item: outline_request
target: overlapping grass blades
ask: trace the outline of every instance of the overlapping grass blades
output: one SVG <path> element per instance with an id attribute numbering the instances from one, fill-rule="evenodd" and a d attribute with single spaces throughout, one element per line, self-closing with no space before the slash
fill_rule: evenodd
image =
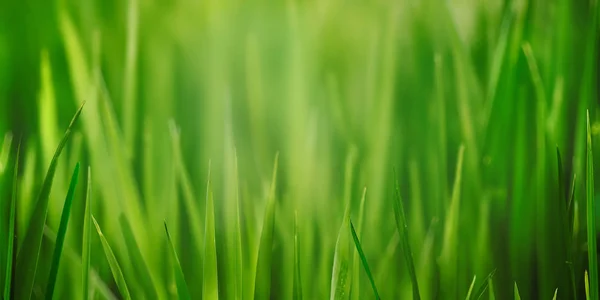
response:
<path id="1" fill-rule="evenodd" d="M 37 269 L 37 265 L 40 254 L 40 250 L 48 206 L 49 196 L 53 181 L 59 157 L 71 134 L 74 126 L 78 119 L 84 107 L 85 102 L 79 107 L 58 146 L 49 167 L 37 200 L 31 219 L 29 226 L 25 234 L 23 244 L 19 250 L 17 258 L 15 285 L 15 298 L 22 299 L 29 299 L 31 296 L 33 285 Z"/>
<path id="2" fill-rule="evenodd" d="M 118 262 L 110 245 L 101 230 L 101 229 L 94 216 L 92 214 L 91 218 L 95 226 L 97 233 L 99 237 L 112 274 L 120 293 L 123 298 L 127 300 L 131 299 L 130 293 L 120 266 Z"/>
<path id="3" fill-rule="evenodd" d="M 135 267 L 135 274 L 143 290 L 144 296 L 148 299 L 157 299 L 158 296 L 149 271 L 147 264 L 142 255 L 139 249 L 139 246 L 136 240 L 130 225 L 125 216 L 122 213 L 119 217 L 119 223 L 124 237 L 128 255 L 130 259 Z"/>
<path id="4" fill-rule="evenodd" d="M 49 278 L 46 290 L 46 299 L 49 300 L 53 298 L 54 291 L 61 259 L 65 238 L 67 231 L 70 214 L 76 187 L 78 182 L 80 164 L 77 163 L 70 182 L 68 192 L 64 203 L 63 210 L 61 215 L 60 224 L 55 245 L 50 272 Z"/>
<path id="5" fill-rule="evenodd" d="M 255 299 L 262 300 L 270 299 L 271 272 L 273 236 L 275 223 L 275 207 L 276 203 L 275 199 L 276 195 L 277 175 L 278 169 L 279 153 L 276 153 L 273 168 L 272 179 L 265 212 L 260 240 L 256 270 L 254 296 Z"/>
<path id="6" fill-rule="evenodd" d="M 191 299 L 190 295 L 180 263 L 175 247 L 173 244 L 170 233 L 169 233 L 167 225 L 165 220 L 164 226 L 168 241 L 172 260 L 172 263 L 171 263 L 175 277 L 175 282 L 177 287 L 177 291 L 178 299 L 182 300 L 186 300 Z M 216 299 L 215 297 L 211 299 Z"/>

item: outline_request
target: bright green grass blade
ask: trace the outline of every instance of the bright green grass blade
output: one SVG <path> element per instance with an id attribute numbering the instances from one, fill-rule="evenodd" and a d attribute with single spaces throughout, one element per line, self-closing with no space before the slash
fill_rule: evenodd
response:
<path id="1" fill-rule="evenodd" d="M 557 289 L 556 287 L 555 292 L 553 296 L 552 300 L 557 300 L 558 288 Z"/>
<path id="2" fill-rule="evenodd" d="M 587 214 L 587 235 L 588 249 L 589 275 L 591 284 L 590 289 L 590 295 L 591 299 L 598 299 L 598 265 L 596 239 L 596 222 L 595 217 L 596 213 L 594 197 L 594 181 L 593 158 L 591 133 L 591 129 L 589 111 L 587 113 L 587 133 L 586 178 L 586 196 L 587 206 L 586 210 Z"/>
<path id="3" fill-rule="evenodd" d="M 489 285 L 489 300 L 495 300 L 495 294 L 493 282 L 492 278 L 491 277 L 488 281 Z"/>
<path id="4" fill-rule="evenodd" d="M 31 295 L 39 258 L 44 227 L 48 208 L 49 196 L 53 181 L 59 157 L 71 134 L 73 127 L 80 115 L 85 104 L 84 102 L 76 112 L 61 141 L 57 148 L 49 167 L 37 200 L 28 229 L 27 229 L 23 243 L 18 253 L 17 259 L 15 285 L 15 298 L 20 299 L 29 299 Z"/>
<path id="5" fill-rule="evenodd" d="M 302 287 L 300 269 L 300 257 L 298 241 L 298 230 L 297 215 L 297 211 L 295 211 L 294 220 L 294 274 L 293 297 L 294 300 L 302 300 Z"/>
<path id="6" fill-rule="evenodd" d="M 353 261 L 352 265 L 353 271 L 352 277 L 354 282 L 352 285 L 351 290 L 352 300 L 356 300 L 360 299 L 360 270 L 360 266 L 358 262 L 360 258 L 359 257 L 359 253 L 355 251 L 353 255 Z M 362 233 L 362 228 L 364 213 L 364 209 L 366 197 L 367 188 L 365 187 L 362 195 L 359 207 L 358 220 L 358 234 Z"/>
<path id="7" fill-rule="evenodd" d="M 235 192 L 235 207 L 236 205 L 235 214 L 236 212 L 235 221 L 235 234 L 234 238 L 235 260 L 234 267 L 235 273 L 235 299 L 243 299 L 243 263 L 242 242 L 240 204 L 240 191 L 238 161 L 237 150 L 234 149 L 234 160 Z"/>
<path id="8" fill-rule="evenodd" d="M 256 269 L 254 299 L 265 300 L 270 298 L 271 272 L 273 236 L 275 221 L 275 196 L 277 180 L 278 163 L 279 153 L 276 153 L 275 157 L 270 190 L 266 207 L 259 247 Z"/>
<path id="9" fill-rule="evenodd" d="M 207 186 L 206 203 L 205 229 L 203 275 L 203 280 L 202 291 L 203 299 L 218 299 L 218 281 L 217 260 L 214 213 L 214 204 L 213 193 L 211 185 L 211 164 L 209 161 L 209 166 Z"/>
<path id="10" fill-rule="evenodd" d="M 394 212 L 397 229 L 400 235 L 403 255 L 408 269 L 412 284 L 413 295 L 413 299 L 420 299 L 420 295 L 415 267 L 414 266 L 414 261 L 412 252 L 409 241 L 407 221 L 404 208 L 402 201 L 397 175 L 394 169 L 394 177 L 395 199 L 393 203 L 394 208 Z"/>
<path id="11" fill-rule="evenodd" d="M 103 247 L 104 252 L 114 279 L 120 292 L 122 297 L 127 300 L 131 298 L 125 279 L 120 266 L 107 240 L 103 234 L 100 227 L 97 222 L 94 216 L 91 214 L 91 218 L 94 224 L 99 237 Z"/>
<path id="12" fill-rule="evenodd" d="M 521 300 L 521 297 L 519 293 L 518 287 L 516 281 L 514 284 L 514 299 L 517 300 Z"/>
<path id="13" fill-rule="evenodd" d="M 350 227 L 355 246 L 360 256 L 361 261 L 367 275 L 369 279 L 376 299 L 380 299 L 380 297 L 376 287 L 375 282 L 367 261 L 366 257 L 364 253 L 360 242 L 357 235 L 353 224 L 351 220 L 350 221 Z"/>
<path id="14" fill-rule="evenodd" d="M 2 148 L 0 148 L 0 174 L 3 174 L 6 168 L 12 143 L 12 134 L 9 132 L 5 134 L 3 141 Z"/>
<path id="15" fill-rule="evenodd" d="M 584 276 L 584 282 L 586 298 L 587 299 L 589 300 L 593 298 L 590 297 L 589 280 L 588 272 L 586 269 Z"/>
<path id="16" fill-rule="evenodd" d="M 468 291 L 467 295 L 465 299 L 468 300 L 470 300 L 472 297 L 472 295 L 477 276 L 475 274 L 474 276 L 471 283 L 469 288 Z"/>
<path id="17" fill-rule="evenodd" d="M 4 288 L 4 299 L 11 299 L 11 289 L 13 273 L 14 273 L 13 266 L 14 255 L 15 227 L 15 215 L 17 194 L 18 180 L 18 168 L 20 153 L 21 144 L 19 143 L 15 159 L 14 165 L 13 182 L 11 199 L 9 215 L 9 223 L 7 243 L 6 247 L 7 251 L 6 256 L 6 266 Z"/>
<path id="18" fill-rule="evenodd" d="M 77 186 L 79 174 L 80 164 L 77 163 L 70 181 L 68 192 L 65 201 L 62 212 L 53 255 L 48 283 L 47 282 L 46 295 L 46 299 L 52 299 L 59 269 L 62 252 L 68 226 L 69 219 L 76 186 Z"/>
<path id="19" fill-rule="evenodd" d="M 494 269 L 484 280 L 479 287 L 473 294 L 473 297 L 469 298 L 477 300 L 481 299 L 487 290 L 491 288 L 490 284 L 493 277 L 495 275 L 496 269 Z M 493 291 L 490 292 L 493 293 Z"/>
<path id="20" fill-rule="evenodd" d="M 157 299 L 158 297 L 154 284 L 153 284 L 147 264 L 140 251 L 139 245 L 136 240 L 130 225 L 123 213 L 119 217 L 119 222 L 126 244 L 129 257 L 135 269 L 136 276 L 143 289 L 144 294 L 147 299 Z"/>
<path id="21" fill-rule="evenodd" d="M 175 275 L 176 286 L 177 286 L 178 299 L 185 299 L 183 300 L 191 299 L 189 292 L 181 266 L 174 246 L 171 239 L 167 226 L 166 222 L 165 220 L 164 225 L 170 248 L 171 251 L 172 263 Z M 216 299 L 214 298 L 204 298 L 207 299 Z"/>
<path id="22" fill-rule="evenodd" d="M 457 292 L 454 282 L 457 274 L 457 257 L 459 241 L 458 229 L 459 225 L 459 219 L 461 192 L 461 183 L 464 152 L 464 147 L 462 144 L 459 149 L 457 163 L 455 178 L 450 206 L 447 213 L 445 222 L 442 249 L 439 259 L 441 276 L 442 293 L 451 293 L 453 294 Z M 454 297 L 454 295 L 445 295 L 448 297 Z"/>
<path id="23" fill-rule="evenodd" d="M 90 281 L 89 277 L 90 267 L 91 241 L 91 223 L 92 207 L 91 188 L 92 180 L 91 169 L 92 168 L 88 167 L 88 171 L 86 193 L 86 198 L 83 225 L 82 252 L 82 282 L 83 286 L 82 293 L 83 291 L 82 299 L 85 300 L 91 299 L 89 297 L 89 285 Z"/>

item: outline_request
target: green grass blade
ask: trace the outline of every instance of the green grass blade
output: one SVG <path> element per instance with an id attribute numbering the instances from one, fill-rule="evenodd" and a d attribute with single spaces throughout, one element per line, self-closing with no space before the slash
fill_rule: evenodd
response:
<path id="1" fill-rule="evenodd" d="M 43 233 L 48 207 L 49 197 L 59 157 L 71 134 L 74 126 L 78 119 L 85 104 L 84 102 L 76 112 L 61 141 L 56 150 L 47 172 L 34 209 L 28 229 L 27 229 L 23 243 L 18 253 L 17 259 L 15 285 L 15 298 L 20 299 L 29 299 L 31 295 L 39 258 Z"/>
<path id="2" fill-rule="evenodd" d="M 86 300 L 90 299 L 89 294 L 89 287 L 90 281 L 89 277 L 90 269 L 91 241 L 91 228 L 92 204 L 91 191 L 92 180 L 91 169 L 92 168 L 88 167 L 88 171 L 86 193 L 86 198 L 83 225 L 82 252 L 82 282 L 83 286 L 82 293 L 83 291 L 82 299 Z"/>
<path id="3" fill-rule="evenodd" d="M 552 300 L 557 300 L 558 288 L 556 288 L 553 296 Z"/>
<path id="4" fill-rule="evenodd" d="M 275 160 L 273 169 L 271 185 L 264 217 L 262 231 L 260 240 L 256 270 L 254 298 L 260 300 L 265 300 L 270 298 L 271 274 L 272 253 L 273 237 L 275 221 L 275 196 L 277 180 L 279 153 L 275 154 Z"/>
<path id="5" fill-rule="evenodd" d="M 598 265 L 596 239 L 596 224 L 595 215 L 596 213 L 594 197 L 594 181 L 593 158 L 591 133 L 591 129 L 589 111 L 587 113 L 587 137 L 586 182 L 587 219 L 587 237 L 588 247 L 589 279 L 591 283 L 590 290 L 590 295 L 591 299 L 598 299 Z"/>
<path id="6" fill-rule="evenodd" d="M 517 300 L 521 300 L 521 298 L 518 288 L 516 281 L 514 284 L 514 299 Z"/>
<path id="7" fill-rule="evenodd" d="M 203 299 L 218 299 L 218 282 L 217 259 L 214 212 L 214 202 L 213 193 L 211 185 L 211 172 L 210 168 L 211 163 L 209 162 L 208 180 L 207 183 L 205 227 L 204 253 L 203 276 L 203 282 L 202 291 Z"/>
<path id="8" fill-rule="evenodd" d="M 415 267 L 414 264 L 414 260 L 412 252 L 409 241 L 407 220 L 406 217 L 403 203 L 402 202 L 398 180 L 397 175 L 394 169 L 394 180 L 395 192 L 394 211 L 395 219 L 397 228 L 400 235 L 403 255 L 404 255 L 405 262 L 408 267 L 409 274 L 412 282 L 413 298 L 417 300 L 420 299 L 420 295 Z"/>
<path id="9" fill-rule="evenodd" d="M 9 132 L 5 134 L 3 141 L 2 148 L 0 148 L 0 174 L 3 174 L 7 166 L 7 164 L 9 156 L 12 143 L 12 134 Z"/>
<path id="10" fill-rule="evenodd" d="M 158 297 L 154 284 L 153 284 L 147 264 L 140 251 L 139 245 L 135 238 L 131 227 L 124 214 L 119 215 L 119 223 L 124 237 L 127 250 L 130 259 L 135 267 L 136 276 L 143 289 L 144 294 L 147 299 L 157 299 Z"/>
<path id="11" fill-rule="evenodd" d="M 294 271 L 293 300 L 302 300 L 302 287 L 300 269 L 300 257 L 298 241 L 298 231 L 297 214 L 296 210 L 294 218 Z"/>
<path id="12" fill-rule="evenodd" d="M 189 292 L 181 266 L 178 258 L 177 253 L 171 239 L 166 222 L 165 220 L 164 225 L 170 248 L 171 251 L 173 270 L 175 274 L 176 285 L 177 287 L 178 299 L 182 299 L 186 300 L 191 299 Z"/>
<path id="13" fill-rule="evenodd" d="M 360 256 L 361 261 L 367 275 L 371 284 L 374 294 L 376 299 L 380 299 L 380 297 L 376 287 L 375 282 L 367 261 L 366 257 L 364 253 L 360 242 L 357 235 L 353 224 L 351 220 L 350 221 L 350 227 L 355 246 Z"/>
<path id="14" fill-rule="evenodd" d="M 352 300 L 356 300 L 360 299 L 360 266 L 358 262 L 360 258 L 358 253 L 354 251 L 353 258 L 353 264 L 352 262 L 353 272 L 352 277 L 355 284 L 352 284 L 351 290 Z M 358 220 L 358 234 L 362 233 L 362 228 L 364 213 L 364 207 L 365 205 L 367 188 L 365 187 L 363 191 L 359 207 Z"/>
<path id="15" fill-rule="evenodd" d="M 477 276 L 475 275 L 474 275 L 467 293 L 466 300 L 470 300 L 472 297 L 472 295 Z"/>
<path id="16" fill-rule="evenodd" d="M 127 300 L 131 298 L 125 279 L 120 266 L 107 240 L 103 234 L 100 227 L 97 222 L 94 216 L 91 214 L 91 218 L 94 224 L 99 237 L 112 274 L 122 297 Z"/>
<path id="17" fill-rule="evenodd" d="M 80 164 L 77 163 L 70 181 L 68 192 L 64 204 L 62 212 L 53 255 L 48 283 L 47 282 L 46 295 L 46 299 L 52 299 L 60 264 L 65 237 L 67 232 L 71 209 L 76 187 L 78 182 Z"/>
<path id="18" fill-rule="evenodd" d="M 484 280 L 480 286 L 474 293 L 472 298 L 470 299 L 474 299 L 478 300 L 482 298 L 485 293 L 488 289 L 492 289 L 490 284 L 493 277 L 495 275 L 496 269 L 494 269 Z M 490 292 L 493 293 L 493 291 Z"/>
<path id="19" fill-rule="evenodd" d="M 588 272 L 586 269 L 584 276 L 584 282 L 586 298 L 587 300 L 594 299 L 590 297 L 589 279 Z"/>
<path id="20" fill-rule="evenodd" d="M 488 281 L 489 285 L 489 300 L 495 300 L 495 294 L 493 282 L 492 278 L 491 277 Z"/>
<path id="21" fill-rule="evenodd" d="M 19 143 L 15 159 L 14 165 L 13 182 L 11 199 L 9 215 L 9 223 L 7 243 L 6 247 L 7 251 L 6 256 L 6 266 L 4 288 L 4 299 L 11 299 L 11 291 L 12 279 L 14 271 L 13 268 L 13 264 L 15 253 L 14 249 L 15 233 L 15 217 L 18 181 L 18 174 L 19 170 L 18 167 L 19 163 L 20 153 L 21 144 Z"/>
<path id="22" fill-rule="evenodd" d="M 238 166 L 238 161 L 237 150 L 234 150 L 235 184 L 235 207 L 236 205 L 235 214 L 236 212 L 235 221 L 235 237 L 234 235 L 235 262 L 234 269 L 236 273 L 235 276 L 235 299 L 243 299 L 243 286 L 244 288 L 243 279 L 243 261 L 242 244 L 241 221 L 241 216 L 240 212 L 241 208 L 240 197 L 239 171 Z"/>

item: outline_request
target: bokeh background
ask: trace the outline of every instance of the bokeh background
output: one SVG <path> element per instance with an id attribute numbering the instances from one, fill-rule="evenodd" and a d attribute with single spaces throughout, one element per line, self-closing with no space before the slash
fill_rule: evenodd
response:
<path id="1" fill-rule="evenodd" d="M 234 235 L 235 201 L 234 159 L 237 152 L 242 219 L 245 294 L 251 295 L 256 254 L 275 154 L 280 152 L 271 298 L 289 299 L 292 289 L 294 211 L 298 216 L 304 294 L 312 300 L 329 295 L 334 248 L 344 211 L 344 198 L 352 199 L 352 219 L 358 221 L 361 192 L 368 187 L 360 236 L 383 299 L 410 296 L 410 280 L 400 252 L 392 208 L 392 168 L 396 168 L 409 222 L 410 237 L 424 298 L 464 298 L 474 274 L 480 279 L 496 268 L 494 283 L 498 299 L 509 299 L 515 280 L 524 299 L 550 299 L 555 289 L 571 291 L 564 248 L 575 249 L 576 287 L 583 296 L 583 272 L 587 267 L 585 241 L 585 111 L 590 110 L 595 146 L 600 126 L 596 122 L 598 96 L 598 4 L 594 1 L 401 0 L 315 0 L 95 1 L 0 1 L 0 134 L 12 132 L 13 144 L 21 138 L 23 153 L 18 222 L 23 229 L 52 154 L 77 107 L 87 101 L 73 140 L 61 158 L 49 208 L 48 230 L 57 229 L 69 175 L 77 160 L 93 169 L 94 212 L 121 263 L 133 293 L 142 293 L 118 226 L 118 215 L 128 216 L 161 296 L 172 295 L 174 289 L 168 268 L 162 262 L 168 255 L 161 221 L 168 220 L 192 295 L 201 294 L 201 249 L 204 226 L 194 223 L 193 209 L 202 221 L 209 161 L 214 186 L 220 295 L 230 300 Z M 555 148 L 562 153 L 566 187 L 577 173 L 574 240 L 571 244 L 558 235 L 560 212 Z M 58 295 L 66 299 L 78 294 L 80 275 L 66 260 L 61 266 Z M 83 201 L 76 201 L 66 241 L 74 254 L 80 253 Z M 105 297 L 116 290 L 103 254 L 93 252 L 93 266 L 106 285 Z M 354 297 L 367 300 L 372 294 L 363 272 Z M 462 181 L 454 187 L 460 145 L 465 145 Z M 451 268 L 441 253 L 451 230 Z M 451 195 L 460 188 L 456 212 L 451 209 Z M 44 240 L 45 247 L 49 259 L 52 247 Z M 50 266 L 41 259 L 41 271 Z M 9 199 L 9 188 L 1 197 Z"/>

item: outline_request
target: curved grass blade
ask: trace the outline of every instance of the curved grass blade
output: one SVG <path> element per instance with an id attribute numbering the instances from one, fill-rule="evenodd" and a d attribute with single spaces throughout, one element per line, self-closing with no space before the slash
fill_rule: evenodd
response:
<path id="1" fill-rule="evenodd" d="M 556 287 L 555 292 L 553 296 L 552 300 L 557 300 L 558 287 L 557 289 Z"/>
<path id="2" fill-rule="evenodd" d="M 265 213 L 259 247 L 256 271 L 255 283 L 254 298 L 260 300 L 265 300 L 270 298 L 271 273 L 272 253 L 273 237 L 275 217 L 275 196 L 277 180 L 278 163 L 279 153 L 276 152 L 268 201 L 266 206 Z"/>
<path id="3" fill-rule="evenodd" d="M 408 232 L 407 221 L 401 197 L 400 192 L 396 171 L 394 169 L 395 200 L 393 204 L 394 208 L 394 212 L 396 224 L 398 231 L 400 235 L 401 239 L 402 250 L 406 264 L 408 267 L 409 274 L 411 278 L 413 294 L 413 299 L 417 300 L 420 299 L 420 295 L 415 267 L 414 266 L 414 261 L 412 252 L 409 241 Z"/>
<path id="4" fill-rule="evenodd" d="M 357 282 L 351 286 L 351 290 L 352 300 L 356 300 L 360 299 L 360 282 L 359 278 L 360 272 L 360 267 L 358 262 L 359 258 L 359 254 L 356 252 L 354 252 L 353 257 L 353 264 L 352 262 L 353 272 L 352 277 L 354 282 Z M 359 207 L 358 220 L 358 233 L 362 233 L 362 228 L 364 213 L 364 209 L 367 189 L 368 188 L 364 187 Z"/>
<path id="5" fill-rule="evenodd" d="M 14 165 L 13 182 L 11 199 L 9 215 L 9 223 L 7 244 L 5 280 L 4 285 L 4 299 L 11 299 L 11 288 L 13 273 L 14 273 L 13 266 L 14 255 L 15 227 L 15 216 L 16 204 L 18 181 L 18 167 L 20 155 L 20 151 L 21 143 L 19 143 L 15 160 Z"/>
<path id="6" fill-rule="evenodd" d="M 178 299 L 182 299 L 186 300 L 191 299 L 189 292 L 179 260 L 174 246 L 171 239 L 166 222 L 165 220 L 164 225 L 165 229 L 171 251 L 173 262 L 172 261 L 174 271 L 178 295 Z"/>
<path id="7" fill-rule="evenodd" d="M 350 221 L 350 227 L 355 246 L 358 252 L 364 268 L 370 281 L 376 299 L 380 299 L 380 297 L 376 287 L 375 282 L 367 261 L 366 257 L 364 253 L 360 242 L 357 235 L 353 224 L 351 220 Z"/>
<path id="8" fill-rule="evenodd" d="M 596 238 L 596 224 L 595 215 L 596 213 L 594 197 L 594 180 L 593 159 L 590 118 L 588 109 L 587 114 L 587 129 L 586 174 L 586 196 L 587 206 L 586 210 L 587 214 L 587 238 L 588 246 L 589 276 L 589 281 L 591 282 L 590 291 L 590 295 L 591 299 L 598 299 L 599 296 L 598 291 L 598 266 Z"/>
<path id="9" fill-rule="evenodd" d="M 207 186 L 205 217 L 204 252 L 203 277 L 202 294 L 204 299 L 218 299 L 218 274 L 216 245 L 214 211 L 214 201 L 211 183 L 211 170 L 210 168 L 211 164 L 209 161 L 209 166 Z"/>
<path id="10" fill-rule="evenodd" d="M 62 252 L 65 238 L 68 227 L 68 223 L 70 216 L 71 209 L 76 187 L 78 182 L 80 164 L 77 163 L 70 181 L 68 192 L 65 201 L 62 212 L 53 255 L 48 283 L 47 282 L 46 295 L 46 299 L 50 300 L 53 298 L 53 294 L 59 269 Z"/>
<path id="11" fill-rule="evenodd" d="M 119 222 L 126 244 L 129 257 L 132 261 L 138 281 L 142 285 L 144 294 L 147 299 L 157 299 L 158 296 L 151 278 L 149 270 L 145 260 L 143 258 L 138 244 L 135 238 L 131 227 L 124 214 L 119 215 Z"/>
<path id="12" fill-rule="evenodd" d="M 91 184 L 92 180 L 91 173 L 91 169 L 89 166 L 88 169 L 85 209 L 84 215 L 83 226 L 82 251 L 82 278 L 83 290 L 82 288 L 83 295 L 82 299 L 85 300 L 91 299 L 89 297 L 89 282 L 90 284 L 89 275 L 90 265 L 91 243 L 91 211 L 92 207 L 91 190 Z"/>
<path id="13" fill-rule="evenodd" d="M 297 215 L 297 211 L 295 211 L 294 224 L 294 274 L 293 297 L 294 300 L 302 300 L 302 287 L 300 269 L 300 258 L 298 240 L 298 232 Z"/>
<path id="14" fill-rule="evenodd" d="M 465 299 L 468 300 L 470 300 L 472 296 L 473 291 L 477 276 L 475 275 L 474 275 L 473 279 L 470 285 L 467 295 Z"/>
<path id="15" fill-rule="evenodd" d="M 103 248 L 106 257 L 113 276 L 119 290 L 121 294 L 124 299 L 131 299 L 128 288 L 121 269 L 117 260 L 108 242 L 102 232 L 96 220 L 92 214 L 91 218 L 96 228 L 96 230 L 101 241 Z"/>
<path id="16" fill-rule="evenodd" d="M 30 299 L 37 268 L 46 217 L 48 208 L 49 196 L 57 166 L 58 159 L 72 132 L 73 127 L 80 115 L 85 104 L 85 101 L 79 108 L 75 114 L 62 139 L 56 150 L 49 167 L 37 200 L 28 229 L 27 229 L 23 243 L 18 253 L 17 259 L 15 285 L 15 298 L 20 299 Z"/>
<path id="17" fill-rule="evenodd" d="M 517 300 L 521 300 L 521 297 L 519 293 L 518 287 L 516 281 L 514 284 L 514 299 Z"/>

